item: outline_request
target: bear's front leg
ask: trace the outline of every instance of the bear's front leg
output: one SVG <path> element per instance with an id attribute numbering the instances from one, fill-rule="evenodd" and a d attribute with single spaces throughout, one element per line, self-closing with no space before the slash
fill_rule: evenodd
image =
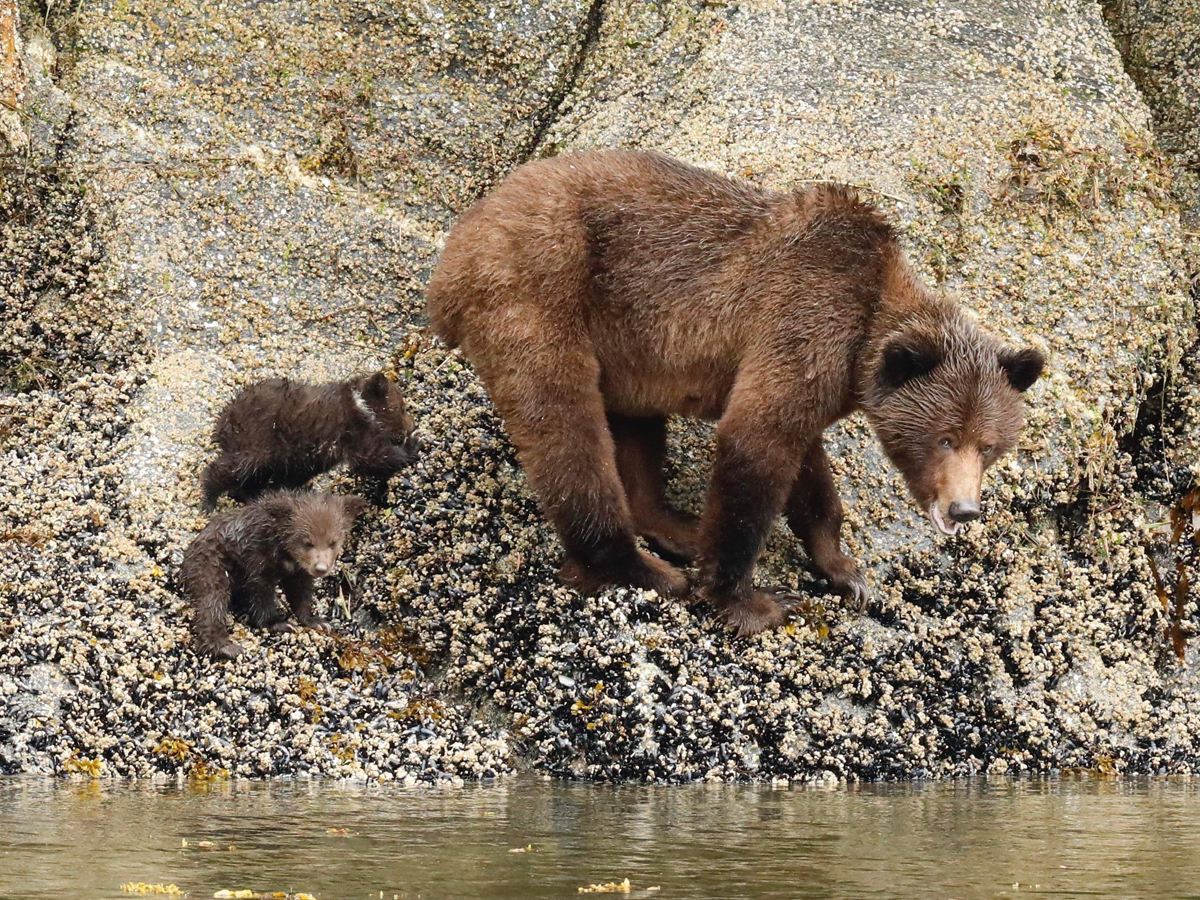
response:
<path id="1" fill-rule="evenodd" d="M 701 595 L 717 608 L 719 616 L 742 637 L 783 623 L 785 611 L 777 599 L 784 589 L 756 589 L 753 585 L 754 567 L 774 521 L 781 512 L 800 465 L 799 454 L 787 451 L 796 446 L 773 416 L 764 418 L 758 404 L 751 403 L 738 407 L 732 403 L 718 425 L 716 457 L 704 515 Z"/>
<path id="2" fill-rule="evenodd" d="M 274 632 L 286 629 L 286 620 L 276 601 L 276 585 L 272 580 L 258 577 L 246 580 L 241 589 L 241 599 L 246 608 L 249 621 L 252 626 Z"/>
<path id="3" fill-rule="evenodd" d="M 847 598 L 847 605 L 861 612 L 866 606 L 870 595 L 865 578 L 854 561 L 840 549 L 840 531 L 843 518 L 843 509 L 822 442 L 819 436 L 810 447 L 787 502 L 786 515 L 790 528 L 803 544 L 814 565 L 838 593 Z"/>
<path id="4" fill-rule="evenodd" d="M 296 619 L 302 626 L 323 630 L 332 630 L 328 620 L 318 616 L 313 612 L 314 579 L 303 570 L 288 574 L 281 582 L 281 588 Z"/>

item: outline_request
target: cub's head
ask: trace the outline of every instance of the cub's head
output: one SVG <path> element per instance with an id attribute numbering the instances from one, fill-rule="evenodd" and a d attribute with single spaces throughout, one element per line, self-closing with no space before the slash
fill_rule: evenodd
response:
<path id="1" fill-rule="evenodd" d="M 864 395 L 864 408 L 887 455 L 904 476 L 912 496 L 942 533 L 953 534 L 981 515 L 980 497 L 984 472 L 1014 448 L 1023 425 L 1024 405 L 1022 395 L 1041 375 L 1045 361 L 1039 350 L 1007 348 L 978 329 L 957 311 L 930 321 L 911 321 L 887 337 L 873 356 Z"/>
<path id="2" fill-rule="evenodd" d="M 383 372 L 377 372 L 370 376 L 355 381 L 356 402 L 372 429 L 377 430 L 385 441 L 401 450 L 408 457 L 406 462 L 412 462 L 421 444 L 414 435 L 414 423 L 406 411 L 405 402 L 400 388 L 386 377 Z"/>
<path id="3" fill-rule="evenodd" d="M 354 495 L 337 495 L 325 493 L 296 493 L 281 497 L 274 509 L 281 521 L 286 551 L 299 566 L 312 577 L 319 578 L 334 574 L 345 540 L 355 520 L 366 504 L 362 498 Z"/>

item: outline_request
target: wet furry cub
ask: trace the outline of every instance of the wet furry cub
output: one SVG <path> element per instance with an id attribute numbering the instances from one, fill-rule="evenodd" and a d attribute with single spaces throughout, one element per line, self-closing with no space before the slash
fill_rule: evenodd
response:
<path id="1" fill-rule="evenodd" d="M 333 574 L 348 532 L 365 504 L 360 496 L 305 492 L 280 491 L 268 493 L 257 501 L 214 517 L 185 552 L 180 572 L 183 590 L 193 604 L 193 632 L 197 652 L 219 658 L 234 659 L 243 649 L 231 639 L 225 620 L 231 606 L 247 614 L 251 625 L 275 631 L 294 631 L 277 604 L 275 588 L 280 587 L 298 623 L 308 627 L 326 627 L 325 621 L 312 614 L 313 579 Z"/>
<path id="2" fill-rule="evenodd" d="M 636 547 L 639 533 L 671 559 L 699 559 L 700 591 L 741 634 L 774 625 L 784 618 L 777 592 L 754 587 L 754 565 L 776 516 L 783 511 L 818 569 L 841 591 L 862 604 L 868 595 L 864 576 L 840 547 L 841 507 L 820 436 L 829 425 L 860 408 L 936 529 L 951 533 L 979 516 L 982 473 L 1014 447 L 1023 423 L 1022 393 L 1040 376 L 1044 361 L 1038 350 L 1009 348 L 979 329 L 956 305 L 930 292 L 904 260 L 895 234 L 881 213 L 839 185 L 774 194 L 653 153 L 611 152 L 560 156 L 521 167 L 462 217 L 451 233 L 428 290 L 428 305 L 439 335 L 469 356 L 502 416 L 533 488 L 568 552 L 562 577 L 586 592 L 617 583 L 679 596 L 689 587 L 680 570 Z M 702 521 L 694 522 L 663 503 L 662 471 L 666 417 L 673 414 L 718 419 L 716 459 Z"/>
<path id="3" fill-rule="evenodd" d="M 381 372 L 368 377 L 317 385 L 282 379 L 265 380 L 246 387 L 221 411 L 212 438 L 221 449 L 221 455 L 205 469 L 201 479 L 205 509 L 213 509 L 220 495 L 227 492 L 237 501 L 252 499 L 269 486 L 291 488 L 303 486 L 308 480 L 344 461 L 357 473 L 384 480 L 413 461 L 419 449 L 400 389 Z"/>

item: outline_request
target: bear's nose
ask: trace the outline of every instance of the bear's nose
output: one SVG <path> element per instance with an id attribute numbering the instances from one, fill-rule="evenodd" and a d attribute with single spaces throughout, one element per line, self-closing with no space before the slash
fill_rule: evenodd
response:
<path id="1" fill-rule="evenodd" d="M 951 520 L 957 523 L 967 523 L 978 519 L 981 515 L 981 510 L 978 503 L 971 501 L 955 501 L 950 504 L 948 512 Z"/>
<path id="2" fill-rule="evenodd" d="M 314 568 L 317 574 L 323 575 L 327 573 L 329 569 L 329 565 L 323 562 L 319 562 L 315 564 Z"/>

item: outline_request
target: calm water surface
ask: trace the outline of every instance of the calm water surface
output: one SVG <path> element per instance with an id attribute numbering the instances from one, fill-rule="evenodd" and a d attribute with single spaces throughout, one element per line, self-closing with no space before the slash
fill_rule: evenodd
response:
<path id="1" fill-rule="evenodd" d="M 0 780 L 0 898 L 129 898 L 119 887 L 125 882 L 174 883 L 194 898 L 210 898 L 218 889 L 305 892 L 324 900 L 346 898 L 568 898 L 585 884 L 630 879 L 633 898 L 988 898 L 1042 895 L 1129 898 L 1200 898 L 1200 782 L 1075 780 L 1047 782 L 998 781 L 820 790 L 709 786 L 665 787 L 574 785 L 520 777 L 500 784 L 447 790 L 352 787 L 329 783 L 171 786 Z M 200 840 L 237 849 L 199 850 Z M 534 852 L 510 853 L 531 844 Z"/>

